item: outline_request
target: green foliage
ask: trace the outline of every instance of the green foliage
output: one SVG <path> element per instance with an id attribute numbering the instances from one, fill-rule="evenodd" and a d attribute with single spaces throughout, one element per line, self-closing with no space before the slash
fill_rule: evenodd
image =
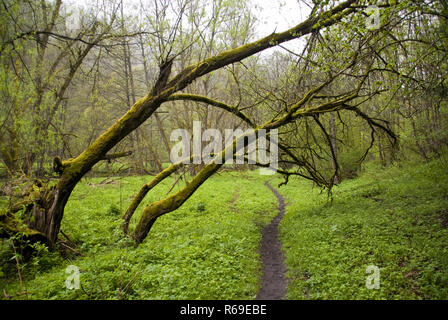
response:
<path id="1" fill-rule="evenodd" d="M 119 183 L 101 184 L 102 178 L 87 179 L 77 186 L 69 203 L 64 217 L 63 230 L 77 246 L 81 256 L 67 255 L 62 256 L 57 252 L 49 252 L 45 246 L 35 245 L 36 252 L 28 262 L 24 262 L 19 252 L 14 253 L 9 241 L 4 241 L 0 248 L 0 285 L 11 298 L 23 298 L 24 289 L 29 299 L 253 299 L 257 294 L 261 274 L 258 250 L 261 226 L 266 225 L 276 213 L 277 200 L 264 186 L 265 177 L 254 173 L 228 173 L 213 176 L 178 210 L 158 219 L 147 239 L 138 247 L 121 233 L 121 214 L 115 199 L 122 199 L 121 207 L 125 208 L 131 200 L 132 196 L 149 177 L 123 177 Z M 426 163 L 408 163 L 401 167 L 382 169 L 378 163 L 368 163 L 361 177 L 345 181 L 333 190 L 333 200 L 302 180 L 293 180 L 279 189 L 287 201 L 287 213 L 280 225 L 280 229 L 290 282 L 287 295 L 291 299 L 448 299 L 448 251 L 446 245 L 448 238 L 448 179 L 445 158 Z M 143 206 L 164 196 L 175 180 L 171 179 L 154 188 L 140 208 L 130 226 L 132 230 Z M 68 265 L 76 265 L 80 270 L 81 289 L 67 290 L 64 285 L 68 275 L 65 270 Z M 380 268 L 380 290 L 366 288 L 366 267 L 373 264 Z M 19 271 L 23 280 L 23 289 L 17 277 Z M 272 185 L 281 180 L 273 176 Z"/>
<path id="2" fill-rule="evenodd" d="M 322 129 L 307 116 L 282 129 L 282 141 L 328 180 L 333 175 L 328 130 L 335 142 L 342 179 L 356 177 L 360 171 L 359 159 L 366 149 L 384 165 L 394 164 L 413 153 L 427 160 L 441 155 L 448 141 L 446 91 L 446 15 L 422 14 L 421 10 L 441 11 L 441 3 L 421 4 L 403 0 L 396 6 L 382 9 L 381 22 L 385 32 L 366 29 L 365 16 L 359 12 L 307 39 L 306 49 L 299 58 L 295 52 L 272 54 L 266 58 L 255 56 L 244 60 L 244 69 L 237 63 L 192 83 L 189 90 L 202 92 L 239 107 L 259 123 L 281 115 L 304 96 L 306 92 L 347 67 L 355 55 L 363 57 L 322 90 L 310 104 L 328 100 L 354 88 L 365 67 L 370 64 L 377 70 L 369 75 L 361 93 L 367 98 L 361 109 L 381 123 L 389 125 L 401 138 L 399 151 L 393 148 L 390 140 L 379 129 L 371 136 L 372 125 L 348 112 L 340 112 L 334 125 L 325 114 L 320 115 Z M 257 290 L 259 275 L 258 246 L 261 228 L 274 214 L 275 199 L 265 188 L 261 177 L 251 174 L 243 178 L 230 173 L 210 179 L 181 209 L 160 218 L 143 245 L 136 248 L 121 232 L 121 215 L 135 193 L 148 177 L 126 178 L 105 183 L 95 178 L 81 183 L 68 203 L 62 226 L 81 255 L 75 256 L 64 249 L 64 258 L 39 245 L 33 245 L 34 255 L 26 263 L 19 249 L 29 246 L 20 236 L 0 245 L 0 285 L 15 299 L 25 290 L 28 298 L 92 299 L 253 298 Z M 182 53 L 175 62 L 179 69 L 248 42 L 253 37 L 255 21 L 248 2 L 232 0 L 207 2 L 192 1 L 182 10 L 178 3 L 148 16 L 138 29 L 149 36 L 140 37 L 142 53 L 151 69 L 142 71 L 141 65 L 122 66 L 121 45 L 104 54 L 101 46 L 94 48 L 89 56 L 96 57 L 95 62 L 74 68 L 77 56 L 87 44 L 52 37 L 50 47 L 41 39 L 39 48 L 32 37 L 15 39 L 29 25 L 47 31 L 44 16 L 53 16 L 47 2 L 10 0 L 7 6 L 0 7 L 1 45 L 0 99 L 4 107 L 0 109 L 0 177 L 21 172 L 42 174 L 50 172 L 52 158 L 57 154 L 66 159 L 80 153 L 130 107 L 130 96 L 147 96 L 147 75 L 158 68 L 161 59 L 175 53 Z M 441 244 L 446 242 L 446 162 L 438 161 L 401 170 L 395 167 L 381 173 L 371 162 L 367 175 L 344 183 L 334 190 L 333 204 L 306 184 L 292 182 L 283 189 L 291 204 L 281 228 L 292 281 L 288 296 L 293 298 L 447 298 L 447 251 Z M 155 158 L 165 161 L 166 155 L 147 154 L 147 147 L 162 141 L 153 123 L 147 123 L 116 145 L 118 150 L 134 150 L 133 157 L 119 162 L 98 164 L 91 173 L 129 172 Z M 193 119 L 231 127 L 236 121 L 214 116 L 210 108 L 186 103 L 180 109 L 174 104 L 168 105 L 169 113 L 164 129 L 188 127 Z M 381 268 L 382 290 L 374 291 L 364 288 L 365 266 L 376 263 Z M 76 263 L 81 269 L 82 289 L 71 291 L 64 289 L 65 266 Z M 152 192 L 142 205 L 164 198 L 173 181 L 167 180 Z M 130 61 L 138 61 L 135 48 L 129 44 Z M 123 68 L 136 73 L 125 75 L 127 92 L 123 88 Z M 94 145 L 109 145 L 104 135 Z M 134 77 L 139 84 L 134 88 L 126 80 Z M 96 146 L 83 155 L 83 159 L 99 150 Z M 319 8 L 328 8 L 335 3 L 322 1 Z M 201 67 L 221 61 L 211 57 Z M 0 199 L 0 207 L 9 206 L 8 200 Z M 122 32 L 131 31 L 131 24 L 122 26 Z M 241 55 L 250 45 L 232 52 Z M 140 210 L 131 223 L 131 231 L 140 215 Z M 244 196 L 234 198 L 236 189 Z M 175 20 L 185 15 L 188 22 Z M 65 22 L 62 12 L 58 26 Z M 80 170 L 80 161 L 74 168 Z"/>
<path id="3" fill-rule="evenodd" d="M 108 215 L 115 216 L 120 216 L 121 212 L 120 208 L 115 204 L 112 203 L 109 207 L 108 211 L 107 212 Z"/>
<path id="4" fill-rule="evenodd" d="M 77 186 L 67 206 L 62 226 L 64 232 L 77 244 L 76 248 L 82 255 L 63 258 L 57 253 L 42 252 L 37 258 L 38 264 L 33 268 L 29 265 L 24 266 L 24 285 L 29 299 L 254 299 L 258 291 L 261 274 L 261 269 L 258 248 L 261 237 L 261 226 L 269 222 L 276 213 L 277 199 L 264 185 L 265 178 L 256 171 L 241 177 L 241 173 L 230 173 L 218 174 L 210 179 L 178 210 L 159 218 L 144 242 L 136 248 L 131 240 L 123 237 L 117 199 L 123 199 L 122 207 L 126 208 L 135 192 L 151 177 L 130 177 L 121 179 L 121 193 L 119 183 L 99 184 L 102 178 L 87 179 Z M 4 244 L 1 248 L 0 266 L 5 274 L 0 279 L 0 285 L 12 298 L 24 298 L 17 293 L 21 291 L 17 278 L 17 272 L 12 262 L 6 262 L 12 251 Z M 170 178 L 150 192 L 131 223 L 130 230 L 134 227 L 142 208 L 150 202 L 162 198 L 170 188 L 174 180 Z M 68 275 L 64 271 L 69 264 L 79 266 L 81 289 L 69 290 L 64 287 Z M 234 199 L 236 191 L 241 195 Z"/>
<path id="5" fill-rule="evenodd" d="M 201 202 L 197 204 L 196 209 L 197 212 L 202 213 L 207 211 L 206 206 L 204 202 Z"/>
<path id="6" fill-rule="evenodd" d="M 447 299 L 448 248 L 446 244 L 448 240 L 447 218 L 448 198 L 448 174 L 445 163 L 441 160 L 423 164 L 409 163 L 402 168 L 395 166 L 382 171 L 373 165 L 369 165 L 368 171 L 359 178 L 345 181 L 334 189 L 333 201 L 301 181 L 293 181 L 279 190 L 288 200 L 287 214 L 281 223 L 280 228 L 290 282 L 287 295 L 288 299 Z M 380 290 L 367 289 L 365 285 L 367 276 L 366 269 L 370 264 L 380 267 Z"/>

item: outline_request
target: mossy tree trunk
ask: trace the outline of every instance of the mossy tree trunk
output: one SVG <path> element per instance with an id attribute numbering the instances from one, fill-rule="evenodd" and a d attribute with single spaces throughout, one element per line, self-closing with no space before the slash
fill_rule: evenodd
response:
<path id="1" fill-rule="evenodd" d="M 167 198 L 155 202 L 146 207 L 143 211 L 142 215 L 131 237 L 137 242 L 135 243 L 140 243 L 144 240 L 151 229 L 155 221 L 162 215 L 173 211 L 177 209 L 188 200 L 191 195 L 211 176 L 223 165 L 221 164 L 212 163 L 204 167 L 185 188 Z"/>
<path id="2" fill-rule="evenodd" d="M 37 234 L 45 238 L 50 247 L 54 246 L 58 236 L 65 206 L 73 190 L 82 177 L 118 143 L 137 128 L 157 110 L 163 102 L 168 101 L 171 95 L 185 88 L 196 79 L 202 76 L 284 42 L 303 36 L 334 24 L 356 10 L 350 6 L 357 0 L 348 0 L 318 15 L 314 15 L 292 28 L 282 33 L 274 33 L 257 41 L 229 50 L 203 60 L 197 64 L 187 67 L 170 80 L 169 79 L 173 60 L 168 60 L 161 66 L 158 80 L 148 95 L 135 102 L 128 112 L 118 120 L 77 157 L 63 161 L 55 158 L 55 169 L 61 175 L 55 187 L 51 188 L 43 186 L 41 194 L 28 207 L 28 234 Z M 205 180 L 219 169 L 220 164 L 209 164 L 198 173 L 188 187 L 160 202 L 154 203 L 145 209 L 141 220 L 133 234 L 135 240 L 140 243 L 146 236 L 155 220 L 162 214 L 175 210 L 183 204 Z M 0 226 L 2 230 L 13 231 L 15 227 L 10 213 L 0 215 Z M 265 129 L 276 128 L 290 118 L 297 115 L 289 114 L 285 119 L 281 118 L 269 124 Z"/>

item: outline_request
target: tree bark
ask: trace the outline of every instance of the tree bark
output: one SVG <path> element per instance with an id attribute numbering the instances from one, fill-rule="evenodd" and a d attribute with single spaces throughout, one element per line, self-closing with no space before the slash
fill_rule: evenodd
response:
<path id="1" fill-rule="evenodd" d="M 137 128 L 147 119 L 174 93 L 185 88 L 196 79 L 206 74 L 230 64 L 239 61 L 280 43 L 297 38 L 331 25 L 339 21 L 345 16 L 351 13 L 356 9 L 350 7 L 357 0 L 348 0 L 325 12 L 309 18 L 296 26 L 282 33 L 274 33 L 257 41 L 232 49 L 225 51 L 218 55 L 208 58 L 197 64 L 189 66 L 168 82 L 173 61 L 169 61 L 161 67 L 158 79 L 151 93 L 137 101 L 128 111 L 79 155 L 75 158 L 64 161 L 55 160 L 55 167 L 59 168 L 61 175 L 56 186 L 51 188 L 45 186 L 38 199 L 33 202 L 28 229 L 45 237 L 50 247 L 53 248 L 59 232 L 65 206 L 74 188 L 81 178 L 117 144 L 125 137 Z M 164 200 L 156 202 L 145 208 L 139 223 L 132 236 L 138 244 L 145 238 L 155 220 L 161 215 L 174 210 L 183 204 L 204 181 L 218 170 L 221 165 L 217 164 L 209 164 L 200 171 L 188 186 L 172 196 Z M 311 110 L 303 109 L 278 119 L 264 128 L 269 129 L 278 127 L 292 118 L 305 115 Z M 0 222 L 0 227 L 9 228 L 8 223 L 7 215 L 2 215 Z M 329 108 L 334 108 L 334 104 L 320 106 L 314 111 L 323 113 Z"/>
<path id="2" fill-rule="evenodd" d="M 191 195 L 211 176 L 223 165 L 221 164 L 212 163 L 202 169 L 185 188 L 165 199 L 152 203 L 143 210 L 142 215 L 131 237 L 139 244 L 144 240 L 151 229 L 157 218 L 164 214 L 171 212 L 179 208 L 184 202 L 188 200 Z"/>
<path id="3" fill-rule="evenodd" d="M 334 175 L 334 179 L 333 183 L 337 185 L 340 181 L 340 178 L 338 174 L 337 175 L 338 167 L 337 160 L 338 154 L 338 150 L 336 136 L 336 132 L 335 117 L 334 113 L 330 113 L 330 138 L 333 150 L 334 155 L 332 158 L 332 168 L 335 173 Z"/>
<path id="4" fill-rule="evenodd" d="M 148 183 L 142 186 L 138 193 L 136 194 L 123 217 L 124 222 L 123 225 L 123 230 L 126 235 L 128 233 L 128 229 L 129 223 L 135 211 L 142 201 L 148 192 L 152 189 L 162 181 L 173 173 L 184 164 L 180 162 L 175 164 L 174 164 L 162 171 L 158 174 Z"/>

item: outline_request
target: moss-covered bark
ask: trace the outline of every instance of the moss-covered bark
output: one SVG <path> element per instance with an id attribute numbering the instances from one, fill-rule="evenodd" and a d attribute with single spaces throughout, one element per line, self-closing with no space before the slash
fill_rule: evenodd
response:
<path id="1" fill-rule="evenodd" d="M 134 197 L 125 214 L 123 217 L 124 222 L 123 225 L 123 230 L 126 235 L 128 231 L 129 222 L 135 211 L 149 191 L 152 189 L 162 181 L 173 173 L 183 165 L 181 161 L 179 163 L 173 164 L 167 168 L 163 170 L 158 174 L 148 183 L 143 185 L 139 191 Z"/>
<path id="2" fill-rule="evenodd" d="M 137 226 L 132 235 L 133 239 L 138 243 L 140 243 L 144 240 L 157 218 L 164 214 L 171 212 L 177 209 L 212 175 L 223 165 L 221 164 L 212 163 L 204 167 L 193 179 L 186 187 L 174 194 L 164 199 L 155 202 L 146 207 L 143 211 Z"/>
<path id="3" fill-rule="evenodd" d="M 74 188 L 81 178 L 118 143 L 147 119 L 166 101 L 175 93 L 185 88 L 194 80 L 204 75 L 286 41 L 299 37 L 335 23 L 355 10 L 349 7 L 357 0 L 348 0 L 319 15 L 311 17 L 298 25 L 282 33 L 274 33 L 257 41 L 223 52 L 186 68 L 168 82 L 173 61 L 169 61 L 161 67 L 159 77 L 150 93 L 136 102 L 125 115 L 118 120 L 77 157 L 65 161 L 55 160 L 54 166 L 57 172 L 61 175 L 56 186 L 45 190 L 39 199 L 33 202 L 33 206 L 30 212 L 29 228 L 45 236 L 51 247 L 57 239 L 65 206 Z M 215 164 L 209 164 L 202 169 L 188 186 L 172 196 L 158 202 L 153 203 L 144 210 L 142 217 L 133 235 L 137 242 L 141 242 L 158 216 L 174 210 L 184 203 L 204 181 L 219 169 L 221 165 Z M 270 127 L 276 127 L 287 122 L 292 115 L 289 115 L 285 118 Z"/>
<path id="4" fill-rule="evenodd" d="M 184 202 L 188 200 L 191 195 L 210 177 L 218 171 L 225 162 L 226 154 L 230 154 L 234 155 L 239 152 L 247 146 L 249 140 L 245 139 L 244 140 L 245 134 L 236 138 L 219 153 L 215 156 L 222 161 L 213 161 L 205 165 L 185 187 L 179 191 L 164 199 L 152 203 L 143 210 L 141 217 L 132 235 L 133 239 L 138 243 L 141 243 L 145 238 L 149 232 L 157 218 L 165 214 L 173 211 L 179 208 Z M 254 132 L 255 133 L 259 130 L 255 127 Z M 237 143 L 242 140 L 242 144 Z"/>

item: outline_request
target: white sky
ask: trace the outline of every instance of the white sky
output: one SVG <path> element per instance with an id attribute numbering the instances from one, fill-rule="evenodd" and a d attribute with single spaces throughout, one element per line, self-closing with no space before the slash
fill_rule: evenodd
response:
<path id="1" fill-rule="evenodd" d="M 303 4 L 299 4 L 300 0 L 250 0 L 254 5 L 257 16 L 260 21 L 258 28 L 259 37 L 272 33 L 275 29 L 278 32 L 283 31 L 297 24 L 306 18 L 310 11 L 309 7 Z M 89 3 L 92 4 L 98 1 L 94 0 L 64 0 L 63 2 L 71 7 L 87 7 Z M 141 2 L 150 1 L 152 0 L 122 0 L 126 8 L 135 10 L 140 6 Z"/>
<path id="2" fill-rule="evenodd" d="M 306 19 L 311 9 L 300 0 L 250 0 L 254 7 L 254 12 L 258 20 L 256 35 L 259 38 L 266 36 L 274 32 L 282 32 L 296 25 Z M 92 4 L 98 1 L 98 0 L 64 0 L 65 4 L 71 7 L 87 7 L 89 3 Z M 136 10 L 141 4 L 152 0 L 122 0 L 128 10 Z M 295 49 L 296 50 L 301 47 L 301 41 L 292 41 L 283 45 L 291 49 Z M 274 50 L 279 50 L 276 48 L 267 50 L 264 54 L 268 54 Z M 100 3 L 103 1 L 99 0 Z"/>
<path id="3" fill-rule="evenodd" d="M 275 31 L 278 32 L 284 31 L 296 25 L 308 17 L 310 10 L 306 5 L 302 4 L 299 5 L 298 0 L 252 0 L 255 6 L 260 7 L 258 18 L 260 22 L 258 28 L 259 36 L 265 36 Z"/>
<path id="4" fill-rule="evenodd" d="M 282 32 L 298 24 L 307 18 L 311 10 L 310 8 L 299 0 L 251 0 L 254 6 L 258 7 L 257 11 L 258 13 L 257 17 L 259 21 L 257 27 L 257 37 L 263 37 L 275 32 Z M 294 40 L 281 45 L 291 50 L 300 50 L 304 44 L 303 40 Z M 263 51 L 263 56 L 267 56 L 276 50 L 281 50 L 280 48 L 276 47 Z"/>

